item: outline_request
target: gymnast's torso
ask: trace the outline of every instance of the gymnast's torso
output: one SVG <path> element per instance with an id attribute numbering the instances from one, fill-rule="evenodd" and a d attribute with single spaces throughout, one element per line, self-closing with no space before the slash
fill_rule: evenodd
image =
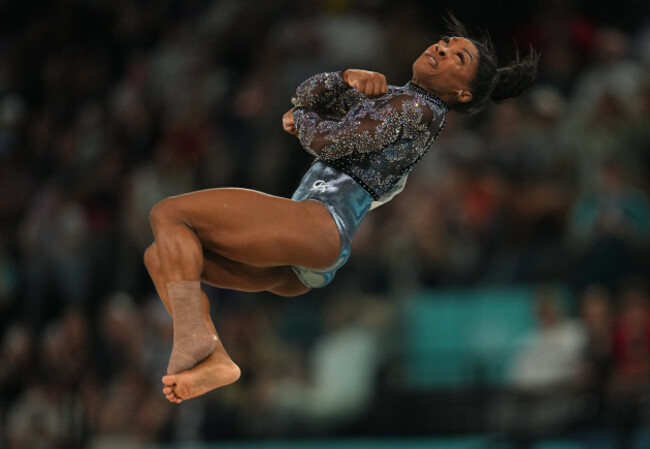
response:
<path id="1" fill-rule="evenodd" d="M 379 97 L 369 98 L 347 85 L 338 71 L 314 75 L 299 86 L 292 100 L 295 107 L 293 114 L 300 141 L 304 149 L 316 157 L 316 162 L 323 162 L 350 176 L 372 196 L 375 207 L 388 201 L 403 188 L 409 172 L 427 151 L 444 126 L 446 120 L 447 106 L 441 99 L 410 82 L 403 86 L 388 86 L 386 94 Z"/>
<path id="2" fill-rule="evenodd" d="M 401 87 L 388 86 L 386 94 L 370 99 L 344 82 L 340 73 L 323 73 L 312 77 L 300 85 L 292 101 L 295 107 L 293 114 L 298 136 L 304 148 L 317 158 L 303 178 L 292 199 L 298 201 L 314 200 L 323 203 L 331 214 L 338 228 L 341 244 L 339 255 L 335 263 L 325 269 L 317 270 L 294 266 L 294 271 L 303 284 L 311 288 L 323 287 L 331 282 L 336 272 L 349 259 L 351 239 L 369 210 L 390 200 L 402 190 L 411 169 L 424 155 L 444 126 L 447 107 L 439 98 L 410 82 Z"/>

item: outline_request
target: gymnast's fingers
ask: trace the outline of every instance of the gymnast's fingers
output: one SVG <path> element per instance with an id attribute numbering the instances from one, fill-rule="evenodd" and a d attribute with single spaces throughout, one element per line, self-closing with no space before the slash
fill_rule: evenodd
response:
<path id="1" fill-rule="evenodd" d="M 365 95 L 367 92 L 366 93 L 367 88 L 367 84 L 368 84 L 366 79 L 360 79 L 359 81 L 358 79 L 357 85 L 356 87 L 358 91 Z"/>
<path id="2" fill-rule="evenodd" d="M 380 73 L 376 73 L 375 84 L 375 89 L 374 94 L 377 96 L 383 95 L 386 91 L 386 85 L 387 87 L 386 79 L 384 75 Z"/>
<path id="3" fill-rule="evenodd" d="M 373 86 L 373 96 L 379 96 L 383 94 L 384 93 L 382 85 L 382 81 L 381 78 L 378 78 L 374 81 Z"/>

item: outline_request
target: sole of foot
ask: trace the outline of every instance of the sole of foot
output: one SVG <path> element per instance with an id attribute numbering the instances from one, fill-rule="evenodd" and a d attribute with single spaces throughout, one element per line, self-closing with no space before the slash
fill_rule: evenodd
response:
<path id="1" fill-rule="evenodd" d="M 163 392 L 170 402 L 179 403 L 185 400 L 197 397 L 207 393 L 213 390 L 236 382 L 239 378 L 241 374 L 240 368 L 227 357 L 213 352 L 207 358 L 197 365 L 190 369 L 176 374 L 167 375 L 162 378 L 163 388 Z"/>

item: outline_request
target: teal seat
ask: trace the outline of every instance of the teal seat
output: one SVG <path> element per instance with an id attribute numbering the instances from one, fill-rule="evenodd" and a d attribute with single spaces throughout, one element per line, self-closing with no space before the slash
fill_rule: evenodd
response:
<path id="1" fill-rule="evenodd" d="M 472 290 L 430 291 L 421 293 L 406 303 L 403 310 L 403 348 L 406 364 L 406 379 L 410 387 L 421 388 L 448 388 L 470 386 L 479 383 L 497 387 L 506 384 L 508 370 L 519 343 L 535 326 L 533 307 L 534 301 L 534 290 L 529 287 L 510 287 L 506 288 L 488 288 Z"/>
<path id="2" fill-rule="evenodd" d="M 468 377 L 464 335 L 461 331 L 464 327 L 464 322 L 467 318 L 467 307 L 453 298 L 438 297 L 434 300 L 418 300 L 408 305 L 405 311 L 404 344 L 407 362 L 407 380 L 413 387 L 446 386 L 461 386 L 467 383 Z"/>
<path id="3" fill-rule="evenodd" d="M 492 386 L 501 386 L 507 382 L 508 369 L 522 339 L 531 332 L 535 325 L 533 310 L 533 292 L 528 288 L 511 288 L 509 289 L 494 289 L 477 291 L 472 294 L 472 322 L 468 330 L 470 334 L 467 338 L 469 356 L 473 361 L 480 373 L 482 383 Z"/>

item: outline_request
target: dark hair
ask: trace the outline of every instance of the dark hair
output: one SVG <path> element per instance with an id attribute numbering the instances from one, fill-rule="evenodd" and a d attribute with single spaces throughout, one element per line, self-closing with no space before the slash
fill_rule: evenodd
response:
<path id="1" fill-rule="evenodd" d="M 476 40 L 470 37 L 465 26 L 452 14 L 448 13 L 445 20 L 448 31 L 453 36 L 463 37 L 470 40 L 478 50 L 479 58 L 475 77 L 470 87 L 473 97 L 469 102 L 462 103 L 460 102 L 450 105 L 450 109 L 463 113 L 473 114 L 483 109 L 489 100 L 500 103 L 509 98 L 518 96 L 535 82 L 537 75 L 537 67 L 540 55 L 531 47 L 530 53 L 521 59 L 518 50 L 515 60 L 503 67 L 498 67 L 496 52 L 488 35 Z"/>

